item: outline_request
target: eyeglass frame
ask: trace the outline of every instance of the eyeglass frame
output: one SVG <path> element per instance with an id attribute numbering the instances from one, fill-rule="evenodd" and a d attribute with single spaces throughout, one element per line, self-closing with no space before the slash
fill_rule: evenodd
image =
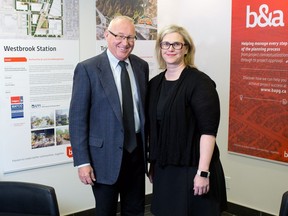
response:
<path id="1" fill-rule="evenodd" d="M 170 43 L 166 41 L 161 41 L 159 45 L 161 49 L 166 50 L 170 49 L 171 45 L 173 48 L 173 49 L 177 50 L 181 50 L 183 47 L 183 46 L 187 46 L 187 44 L 179 42 L 176 42 Z M 165 43 L 167 46 L 168 44 L 170 45 L 166 48 L 164 48 L 161 46 Z M 175 48 L 175 45 L 178 44 L 182 46 L 180 48 Z"/>
<path id="2" fill-rule="evenodd" d="M 114 33 L 109 30 L 108 31 L 109 33 L 114 36 L 116 40 L 122 41 L 126 39 L 127 39 L 128 42 L 135 42 L 133 41 L 137 40 L 137 36 L 136 35 L 134 36 L 130 36 L 118 35 Z"/>

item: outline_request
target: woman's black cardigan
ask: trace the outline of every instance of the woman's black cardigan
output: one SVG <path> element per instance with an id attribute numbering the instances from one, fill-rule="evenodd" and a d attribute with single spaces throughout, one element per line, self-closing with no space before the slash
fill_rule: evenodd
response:
<path id="1" fill-rule="evenodd" d="M 162 83 L 165 78 L 165 71 L 156 76 L 149 81 L 148 96 L 148 111 L 147 116 L 149 143 L 149 158 L 150 162 L 156 162 L 163 166 L 168 165 L 198 166 L 200 151 L 200 138 L 202 134 L 212 135 L 216 137 L 218 129 L 220 117 L 220 107 L 218 94 L 216 90 L 216 86 L 213 80 L 204 73 L 195 68 L 187 67 L 182 72 L 172 93 L 170 99 L 166 102 L 163 114 L 163 118 L 160 125 L 157 119 L 157 104 L 159 99 Z M 216 144 L 211 162 L 219 158 L 219 151 Z"/>

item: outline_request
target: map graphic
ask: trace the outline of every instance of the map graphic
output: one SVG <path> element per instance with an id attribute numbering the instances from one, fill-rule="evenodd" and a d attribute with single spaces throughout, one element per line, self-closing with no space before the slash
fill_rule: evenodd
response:
<path id="1" fill-rule="evenodd" d="M 50 38 L 55 39 L 78 39 L 79 35 L 79 21 L 78 17 L 79 5 L 78 0 L 25 0 L 1 0 L 0 5 L 0 38 L 30 39 L 34 38 L 39 39 L 48 39 Z"/>

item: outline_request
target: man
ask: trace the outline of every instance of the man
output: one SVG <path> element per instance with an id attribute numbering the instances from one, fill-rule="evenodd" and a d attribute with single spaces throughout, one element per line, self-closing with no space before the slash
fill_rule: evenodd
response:
<path id="1" fill-rule="evenodd" d="M 144 215 L 145 183 L 146 161 L 146 142 L 144 130 L 145 121 L 144 114 L 146 87 L 148 82 L 149 72 L 148 63 L 131 53 L 133 49 L 136 38 L 135 27 L 131 18 L 124 16 L 120 16 L 113 19 L 105 32 L 105 38 L 109 48 L 101 54 L 79 63 L 76 67 L 74 72 L 72 97 L 70 107 L 69 125 L 70 137 L 73 153 L 74 165 L 78 167 L 78 174 L 81 181 L 85 184 L 91 185 L 94 195 L 96 203 L 96 215 L 101 216 L 116 215 L 117 209 L 118 195 L 120 195 L 121 211 L 121 215 L 129 216 Z M 133 124 L 133 131 L 130 135 L 135 138 L 132 144 L 135 147 L 126 147 L 128 140 L 126 120 L 123 115 L 125 110 L 124 105 L 128 104 L 125 99 L 127 94 L 123 88 L 131 85 L 132 94 L 131 107 L 128 113 L 128 117 Z M 130 84 L 122 84 L 121 74 L 123 74 L 124 67 L 130 78 Z"/>

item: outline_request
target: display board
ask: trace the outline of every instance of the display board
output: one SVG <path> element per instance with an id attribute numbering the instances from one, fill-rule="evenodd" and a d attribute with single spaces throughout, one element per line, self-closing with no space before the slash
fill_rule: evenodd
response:
<path id="1" fill-rule="evenodd" d="M 229 140 L 228 148 L 229 152 L 279 162 L 288 163 L 288 104 L 287 100 L 288 48 L 288 10 L 288 1 L 275 1 L 271 0 L 265 1 L 258 0 L 254 1 L 233 0 L 232 3 L 232 23 L 231 46 L 230 99 L 229 126 Z"/>
<path id="2" fill-rule="evenodd" d="M 1 73 L 0 82 L 0 123 L 1 139 L 4 143 L 1 152 L 1 163 L 3 164 L 5 173 L 13 172 L 64 163 L 72 162 L 72 156 L 68 128 L 69 123 L 68 114 L 72 85 L 73 71 L 79 60 L 79 2 L 75 0 L 33 1 L 25 2 L 18 0 L 0 1 L 1 12 L 0 17 L 0 40 L 1 54 L 0 69 Z"/>

